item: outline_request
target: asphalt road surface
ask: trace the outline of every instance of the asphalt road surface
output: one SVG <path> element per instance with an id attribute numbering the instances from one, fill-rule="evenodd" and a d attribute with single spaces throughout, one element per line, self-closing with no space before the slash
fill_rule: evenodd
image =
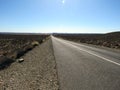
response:
<path id="1" fill-rule="evenodd" d="M 56 59 L 58 71 L 58 75 L 60 86 L 60 90 L 120 90 L 120 52 L 110 49 L 100 48 L 89 45 L 80 44 L 65 40 L 59 39 L 55 37 L 52 36 L 52 40 L 53 44 L 54 54 Z"/>

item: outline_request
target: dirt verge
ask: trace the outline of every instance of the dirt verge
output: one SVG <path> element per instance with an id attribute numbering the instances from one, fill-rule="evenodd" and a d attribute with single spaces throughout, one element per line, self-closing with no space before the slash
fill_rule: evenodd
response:
<path id="1" fill-rule="evenodd" d="M 50 39 L 48 40 L 42 44 L 38 46 L 31 51 L 26 54 L 22 57 L 25 61 L 21 63 L 16 63 L 18 62 L 13 63 L 10 67 L 1 71 L 0 72 L 0 90 L 58 90 L 58 81 L 57 74 L 56 65 L 53 53 L 52 44 L 51 40 Z"/>

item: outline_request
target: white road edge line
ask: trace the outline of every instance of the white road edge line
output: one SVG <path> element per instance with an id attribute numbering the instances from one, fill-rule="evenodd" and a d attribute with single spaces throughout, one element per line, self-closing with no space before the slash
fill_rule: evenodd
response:
<path id="1" fill-rule="evenodd" d="M 71 45 L 75 48 L 76 48 L 80 50 L 88 53 L 95 56 L 100 58 L 104 60 L 112 63 L 120 66 L 120 63 L 115 62 L 106 58 L 93 53 L 87 51 L 79 48 L 80 47 L 75 46 L 70 43 L 68 43 L 64 41 L 64 43 Z"/>

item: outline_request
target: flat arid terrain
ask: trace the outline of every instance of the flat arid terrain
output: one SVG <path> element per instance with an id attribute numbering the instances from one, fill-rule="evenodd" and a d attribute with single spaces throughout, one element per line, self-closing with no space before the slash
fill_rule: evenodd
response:
<path id="1" fill-rule="evenodd" d="M 38 45 L 34 48 L 20 57 L 18 58 L 23 58 L 24 60 L 24 62 L 19 63 L 21 62 L 15 61 L 10 66 L 6 66 L 7 68 L 2 69 L 0 72 L 0 90 L 58 90 L 58 84 L 56 66 L 56 62 L 53 53 L 52 45 L 52 41 L 50 39 L 48 40 L 47 40 L 41 44 Z M 18 48 L 19 44 L 21 46 L 20 50 L 22 50 L 22 44 L 25 44 L 24 40 L 22 40 L 21 44 L 18 43 L 19 41 L 17 38 L 18 42 L 15 42 L 15 44 L 10 43 L 10 46 L 14 45 L 13 46 L 13 50 L 14 48 L 14 47 Z M 1 55 L 1 65 L 6 63 L 9 61 L 2 63 L 3 62 L 2 60 L 5 59 L 9 58 L 10 60 L 15 59 L 19 59 L 17 58 L 10 58 L 5 54 L 4 58 L 3 59 L 3 55 Z M 37 38 L 38 42 L 42 37 L 43 40 L 42 36 L 37 37 L 31 39 L 36 40 Z M 8 50 L 12 50 L 10 47 L 6 49 Z M 20 37 L 24 37 L 23 36 L 22 36 L 19 37 L 20 41 L 21 41 Z M 5 44 L 6 42 L 9 47 L 9 45 L 6 41 Z M 27 46 L 31 45 L 30 44 L 26 45 Z M 29 39 L 29 41 L 33 41 L 31 40 Z M 31 38 L 31 36 L 28 37 Z M 45 39 L 46 35 L 44 38 Z"/>
<path id="2" fill-rule="evenodd" d="M 110 32 L 112 33 L 102 34 L 53 34 L 54 36 L 69 40 L 77 42 L 85 43 L 90 44 L 102 46 L 112 48 L 120 49 L 120 32 Z"/>
<path id="3" fill-rule="evenodd" d="M 120 90 L 120 32 L 113 32 L 115 33 L 101 34 L 53 34 L 31 35 L 25 35 L 1 34 L 0 37 L 0 46 L 1 44 L 0 51 L 0 90 Z"/>

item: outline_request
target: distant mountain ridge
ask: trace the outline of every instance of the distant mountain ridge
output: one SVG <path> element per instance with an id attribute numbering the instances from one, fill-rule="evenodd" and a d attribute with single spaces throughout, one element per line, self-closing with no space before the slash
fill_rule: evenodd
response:
<path id="1" fill-rule="evenodd" d="M 45 35 L 50 33 L 23 33 L 11 32 L 0 32 L 0 35 L 38 35 L 45 34 Z"/>

